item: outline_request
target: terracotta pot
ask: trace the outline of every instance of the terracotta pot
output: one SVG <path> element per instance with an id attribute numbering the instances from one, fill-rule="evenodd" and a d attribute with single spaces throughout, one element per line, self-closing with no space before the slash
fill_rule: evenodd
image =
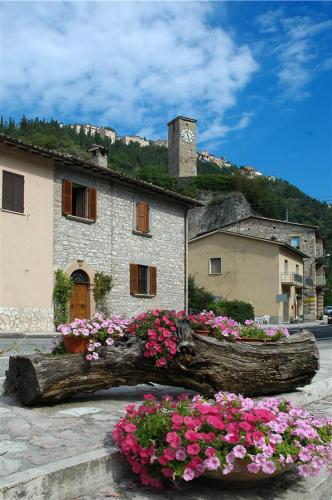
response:
<path id="1" fill-rule="evenodd" d="M 251 473 L 247 470 L 247 466 L 250 461 L 237 459 L 234 464 L 234 469 L 230 474 L 224 475 L 220 469 L 213 471 L 206 471 L 203 477 L 209 480 L 220 481 L 226 486 L 232 488 L 241 488 L 254 487 L 259 484 L 266 482 L 270 479 L 280 475 L 290 470 L 294 467 L 294 464 L 286 464 L 283 468 L 280 464 L 273 474 L 267 474 L 260 470 L 257 474 Z"/>
<path id="2" fill-rule="evenodd" d="M 210 334 L 209 330 L 205 330 L 201 329 L 202 330 L 194 330 L 194 332 L 200 335 L 205 336 L 209 336 Z"/>
<path id="3" fill-rule="evenodd" d="M 271 341 L 268 339 L 251 338 L 247 337 L 240 337 L 236 338 L 236 341 L 243 342 L 247 342 L 254 343 L 258 342 L 263 343 L 275 343 L 275 341 Z"/>
<path id="4" fill-rule="evenodd" d="M 63 335 L 63 340 L 66 352 L 68 353 L 75 354 L 82 354 L 86 352 L 89 344 L 89 339 L 84 337 L 64 336 Z"/>

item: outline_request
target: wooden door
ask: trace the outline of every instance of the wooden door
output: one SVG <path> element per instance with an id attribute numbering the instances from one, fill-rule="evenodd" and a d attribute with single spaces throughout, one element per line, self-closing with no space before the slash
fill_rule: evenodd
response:
<path id="1" fill-rule="evenodd" d="M 70 320 L 72 321 L 77 318 L 82 319 L 90 318 L 89 288 L 88 284 L 84 283 L 74 283 L 73 293 L 72 294 L 70 304 Z"/>

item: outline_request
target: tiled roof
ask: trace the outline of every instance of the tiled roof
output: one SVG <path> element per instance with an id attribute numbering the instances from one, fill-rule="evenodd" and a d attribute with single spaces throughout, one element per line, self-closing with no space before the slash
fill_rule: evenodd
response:
<path id="1" fill-rule="evenodd" d="M 187 196 L 182 195 L 173 191 L 166 189 L 145 181 L 131 177 L 125 174 L 112 169 L 99 166 L 91 161 L 87 161 L 71 155 L 59 152 L 38 146 L 29 143 L 2 133 L 0 133 L 0 142 L 17 148 L 24 151 L 29 151 L 35 154 L 38 154 L 44 157 L 52 159 L 56 162 L 60 162 L 65 165 L 71 166 L 83 169 L 87 173 L 88 169 L 92 175 L 97 174 L 104 175 L 115 182 L 129 185 L 158 194 L 164 197 L 169 198 L 189 208 L 195 207 L 204 206 L 204 203 Z"/>

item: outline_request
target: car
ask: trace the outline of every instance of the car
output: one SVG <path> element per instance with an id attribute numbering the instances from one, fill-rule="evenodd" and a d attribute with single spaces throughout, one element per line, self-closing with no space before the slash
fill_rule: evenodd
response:
<path id="1" fill-rule="evenodd" d="M 327 320 L 328 324 L 332 324 L 332 306 L 328 305 L 329 306 L 325 306 L 324 311 L 324 315 L 326 315 L 328 319 Z"/>

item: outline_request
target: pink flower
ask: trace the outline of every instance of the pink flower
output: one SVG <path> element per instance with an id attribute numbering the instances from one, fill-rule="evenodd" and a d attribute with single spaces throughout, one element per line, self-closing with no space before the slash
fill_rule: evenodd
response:
<path id="1" fill-rule="evenodd" d="M 165 367 L 167 365 L 167 361 L 166 359 L 162 357 L 163 358 L 161 358 L 156 361 L 156 365 L 159 367 Z"/>
<path id="2" fill-rule="evenodd" d="M 124 426 L 124 430 L 129 433 L 133 433 L 136 429 L 136 425 L 132 424 L 133 423 L 129 423 Z"/>
<path id="3" fill-rule="evenodd" d="M 311 469 L 309 465 L 307 464 L 302 464 L 297 467 L 297 469 L 298 473 L 303 477 L 310 477 L 311 475 Z"/>
<path id="4" fill-rule="evenodd" d="M 186 468 L 184 471 L 184 472 L 183 476 L 182 476 L 185 481 L 190 481 L 194 479 L 195 475 L 195 474 L 194 470 L 190 469 L 191 468 Z"/>
<path id="5" fill-rule="evenodd" d="M 226 475 L 232 472 L 234 467 L 233 464 L 229 464 L 223 468 L 222 472 L 225 476 Z"/>
<path id="6" fill-rule="evenodd" d="M 207 447 L 205 451 L 205 455 L 210 458 L 215 456 L 216 454 L 216 449 L 212 447 Z"/>
<path id="7" fill-rule="evenodd" d="M 267 473 L 268 474 L 273 474 L 275 472 L 276 468 L 275 463 L 271 461 L 266 461 L 268 462 L 263 463 L 265 462 L 262 463 L 262 468 L 263 472 Z"/>
<path id="8" fill-rule="evenodd" d="M 162 472 L 165 477 L 172 477 L 174 473 L 172 469 L 170 468 L 162 468 Z"/>
<path id="9" fill-rule="evenodd" d="M 211 457 L 203 461 L 203 463 L 204 465 L 207 470 L 215 470 L 219 468 L 220 464 L 220 462 L 218 458 L 216 457 Z"/>
<path id="10" fill-rule="evenodd" d="M 201 448 L 198 443 L 194 443 L 187 446 L 187 453 L 190 455 L 198 455 L 201 449 Z"/>
<path id="11" fill-rule="evenodd" d="M 154 395 L 150 394 L 146 394 L 142 397 L 146 400 L 151 400 L 155 401 L 156 399 L 156 397 Z"/>
<path id="12" fill-rule="evenodd" d="M 199 435 L 196 431 L 190 430 L 189 430 L 185 432 L 185 436 L 188 440 L 193 441 L 197 441 L 199 437 Z"/>
<path id="13" fill-rule="evenodd" d="M 163 455 L 166 459 L 170 461 L 173 460 L 174 460 L 175 456 L 175 452 L 170 448 L 166 448 L 164 451 Z"/>
<path id="14" fill-rule="evenodd" d="M 233 453 L 235 457 L 243 459 L 246 454 L 246 450 L 247 451 L 245 447 L 241 445 L 238 445 L 233 448 Z"/>
<path id="15" fill-rule="evenodd" d="M 181 439 L 179 435 L 175 432 L 169 432 L 166 437 L 166 441 L 170 444 L 171 447 L 177 449 L 181 441 Z"/>
<path id="16" fill-rule="evenodd" d="M 247 468 L 248 472 L 256 474 L 258 473 L 261 467 L 259 464 L 253 463 L 251 463 L 247 465 Z"/>
<path id="17" fill-rule="evenodd" d="M 311 458 L 311 454 L 307 449 L 303 448 L 300 452 L 299 455 L 300 460 L 304 462 L 306 462 L 310 460 Z"/>
<path id="18" fill-rule="evenodd" d="M 87 354 L 89 355 L 86 355 L 86 358 L 85 356 L 86 360 L 90 361 L 94 358 L 93 357 L 91 354 Z"/>

